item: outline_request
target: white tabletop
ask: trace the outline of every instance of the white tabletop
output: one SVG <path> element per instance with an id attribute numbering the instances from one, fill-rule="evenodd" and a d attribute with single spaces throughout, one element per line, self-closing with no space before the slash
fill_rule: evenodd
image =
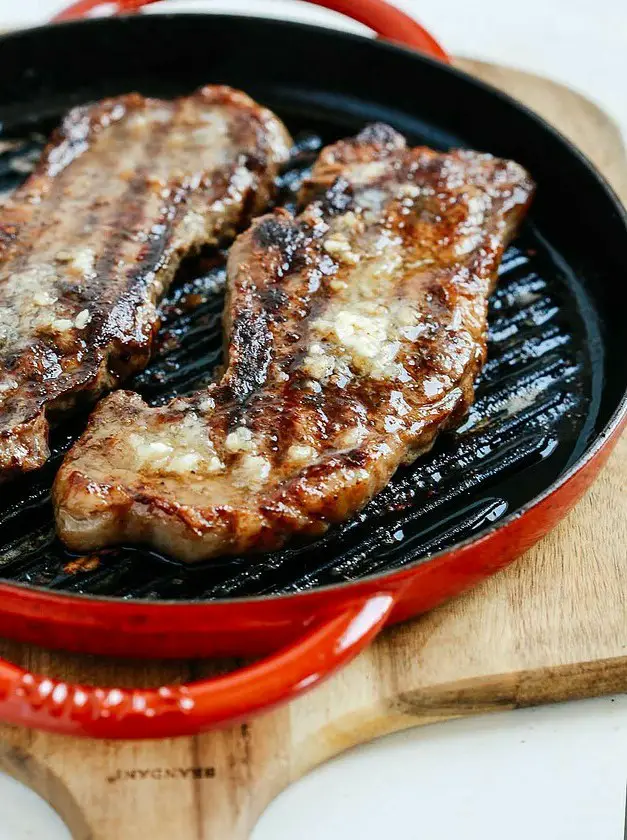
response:
<path id="1" fill-rule="evenodd" d="M 254 832 L 253 840 L 343 840 L 347 837 L 374 840 L 386 835 L 409 840 L 503 840 L 625 840 L 625 794 L 627 775 L 627 697 L 621 696 L 449 722 L 394 735 L 351 752 L 322 767 L 281 795 L 269 808 Z M 627 0 L 526 0 L 515 3 L 498 0 L 449 0 L 429 3 L 418 0 L 396 0 L 398 6 L 418 17 L 452 54 L 497 61 L 564 81 L 597 101 L 618 121 L 627 137 Z M 68 840 L 69 835 L 58 818 L 35 795 L 0 774 L 0 840 Z M 340 26 L 362 32 L 363 28 L 330 13 L 290 0 L 197 0 L 167 5 L 182 9 L 250 12 Z M 58 0 L 0 0 L 0 26 L 42 22 L 64 4 Z"/>

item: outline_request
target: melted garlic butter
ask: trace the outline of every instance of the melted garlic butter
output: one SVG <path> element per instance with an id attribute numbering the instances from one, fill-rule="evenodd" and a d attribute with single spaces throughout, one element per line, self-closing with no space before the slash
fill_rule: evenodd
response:
<path id="1" fill-rule="evenodd" d="M 428 254 L 405 265 L 402 240 L 384 225 L 385 206 L 392 201 L 400 202 L 401 214 L 410 213 L 420 195 L 433 195 L 433 188 L 407 182 L 385 187 L 369 186 L 356 190 L 354 198 L 357 212 L 349 211 L 331 222 L 322 248 L 339 264 L 339 274 L 327 281 L 333 295 L 325 311 L 311 323 L 312 341 L 301 365 L 312 381 L 325 384 L 330 381 L 342 387 L 355 375 L 366 376 L 379 380 L 410 381 L 410 374 L 397 359 L 403 343 L 416 341 L 429 327 L 415 305 L 395 297 L 395 285 L 402 270 L 419 269 L 434 262 Z M 465 256 L 479 246 L 491 198 L 483 191 L 478 190 L 466 196 L 467 212 L 456 233 L 455 257 Z M 366 168 L 362 174 L 358 167 L 352 186 L 365 185 L 372 172 Z M 441 383 L 435 383 L 431 393 L 426 381 L 425 392 L 431 397 L 441 389 Z M 449 325 L 453 328 L 461 326 L 453 322 Z"/>
<path id="2" fill-rule="evenodd" d="M 142 429 L 130 435 L 129 441 L 134 457 L 133 467 L 139 470 L 175 476 L 180 475 L 216 476 L 226 471 L 226 465 L 220 458 L 207 434 L 207 425 L 201 418 L 193 414 L 189 414 L 177 422 L 164 424 L 158 428 Z M 271 464 L 265 457 L 255 454 L 256 442 L 250 430 L 244 427 L 239 427 L 225 437 L 225 451 L 237 455 L 231 471 L 233 483 L 236 487 L 254 490 L 262 486 L 270 474 Z"/>
<path id="3" fill-rule="evenodd" d="M 177 422 L 164 424 L 157 429 L 142 429 L 130 435 L 129 442 L 134 454 L 135 467 L 143 471 L 158 472 L 171 474 L 186 473 L 214 474 L 223 471 L 225 466 L 217 455 L 212 443 L 208 437 L 206 425 L 195 414 L 189 414 Z"/>
<path id="4" fill-rule="evenodd" d="M 322 316 L 312 323 L 311 330 L 316 340 L 312 343 L 303 362 L 303 369 L 313 379 L 324 382 L 332 379 L 341 386 L 345 385 L 355 373 L 379 380 L 409 381 L 411 377 L 405 368 L 396 359 L 404 341 L 416 340 L 426 327 L 417 310 L 401 301 L 393 301 L 388 305 L 357 299 L 344 302 L 339 300 L 330 305 Z"/>
<path id="5" fill-rule="evenodd" d="M 316 460 L 319 454 L 315 448 L 306 444 L 293 444 L 288 449 L 286 455 L 286 459 L 289 463 L 297 465 L 299 464 L 310 463 Z"/>
<path id="6" fill-rule="evenodd" d="M 68 276 L 84 281 L 94 275 L 94 252 L 88 248 L 80 248 L 72 251 L 59 250 L 51 263 L 32 264 L 23 270 L 12 274 L 2 283 L 2 292 L 5 304 L 0 306 L 0 350 L 3 345 L 14 344 L 19 347 L 31 341 L 33 333 L 63 335 L 75 329 L 82 330 L 91 322 L 91 314 L 87 308 L 77 312 L 68 311 L 67 301 L 59 301 L 56 282 Z"/>
<path id="7" fill-rule="evenodd" d="M 239 487 L 244 487 L 250 489 L 255 489 L 263 484 L 269 476 L 271 468 L 270 462 L 262 456 L 251 454 L 245 454 L 239 461 L 234 470 L 233 475 L 234 484 Z"/>
<path id="8" fill-rule="evenodd" d="M 394 290 L 399 271 L 403 270 L 402 239 L 377 222 L 391 196 L 389 192 L 378 188 L 368 188 L 358 192 L 355 199 L 359 212 L 348 212 L 332 221 L 323 244 L 324 251 L 334 258 L 343 270 L 338 277 L 331 278 L 329 285 L 333 295 L 329 304 L 321 315 L 312 322 L 310 329 L 312 339 L 302 363 L 302 368 L 312 380 L 324 383 L 332 381 L 341 387 L 345 386 L 355 374 L 381 380 L 408 381 L 412 378 L 397 358 L 403 342 L 416 340 L 426 327 L 416 307 L 395 297 Z M 420 190 L 415 185 L 400 184 L 394 197 L 413 203 Z"/>

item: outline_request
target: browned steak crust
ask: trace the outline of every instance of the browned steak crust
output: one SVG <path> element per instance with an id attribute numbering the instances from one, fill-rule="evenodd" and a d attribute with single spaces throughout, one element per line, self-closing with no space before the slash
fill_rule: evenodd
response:
<path id="1" fill-rule="evenodd" d="M 225 87 L 209 86 L 188 97 L 166 102 L 130 94 L 71 111 L 46 148 L 37 169 L 0 212 L 0 478 L 40 466 L 48 458 L 48 417 L 66 416 L 79 402 L 90 401 L 147 363 L 157 319 L 155 305 L 170 282 L 182 257 L 204 245 L 231 239 L 253 214 L 267 207 L 278 164 L 287 158 L 291 141 L 281 122 L 244 94 Z"/>
<path id="2" fill-rule="evenodd" d="M 528 174 L 517 164 L 464 150 L 443 154 L 424 148 L 410 149 L 393 129 L 378 125 L 324 150 L 301 197 L 308 204 L 296 219 L 281 209 L 256 221 L 232 246 L 228 267 L 229 296 L 225 312 L 229 362 L 221 380 L 203 392 L 160 408 L 149 408 L 137 395 L 119 392 L 105 400 L 92 417 L 85 435 L 67 456 L 54 487 L 58 532 L 71 548 L 85 550 L 125 540 L 146 542 L 189 562 L 226 553 L 274 549 L 295 533 L 314 535 L 357 511 L 388 482 L 397 467 L 430 447 L 438 431 L 455 421 L 472 401 L 474 379 L 485 358 L 487 303 L 502 252 L 527 208 L 534 188 Z"/>

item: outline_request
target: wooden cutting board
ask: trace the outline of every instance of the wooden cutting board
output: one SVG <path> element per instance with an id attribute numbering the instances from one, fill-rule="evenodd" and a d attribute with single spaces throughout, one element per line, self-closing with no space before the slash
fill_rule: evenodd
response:
<path id="1" fill-rule="evenodd" d="M 570 516 L 545 540 L 516 563 L 471 592 L 423 618 L 389 630 L 346 669 L 312 693 L 249 724 L 188 739 L 121 743 L 74 739 L 0 726 L 0 766 L 42 794 L 57 810 L 79 840 L 136 840 L 137 832 L 154 840 L 244 840 L 265 807 L 283 788 L 321 762 L 351 746 L 398 729 L 483 712 L 627 690 L 627 440 L 624 436 L 599 480 Z M 487 64 L 459 60 L 458 65 L 518 97 L 554 123 L 586 152 L 627 203 L 627 168 L 620 133 L 610 119 L 594 105 L 568 89 L 538 77 Z M 130 663 L 52 653 L 2 641 L 0 653 L 33 669 L 77 681 L 114 685 L 146 685 L 195 678 L 218 669 L 209 662 Z"/>

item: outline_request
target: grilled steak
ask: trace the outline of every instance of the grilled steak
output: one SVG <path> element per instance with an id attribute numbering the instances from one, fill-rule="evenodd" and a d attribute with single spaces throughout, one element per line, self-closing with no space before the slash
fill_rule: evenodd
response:
<path id="1" fill-rule="evenodd" d="M 466 150 L 443 154 L 424 148 L 408 149 L 401 135 L 378 124 L 324 150 L 301 197 L 306 207 L 296 219 L 282 209 L 263 217 L 235 241 L 228 262 L 228 298 L 225 311 L 228 360 L 222 378 L 208 389 L 160 408 L 149 408 L 137 394 L 119 392 L 106 399 L 92 416 L 86 433 L 65 459 L 54 488 L 58 531 L 70 548 L 86 550 L 121 541 L 145 542 L 188 562 L 223 554 L 278 548 L 293 534 L 316 535 L 356 512 L 387 483 L 395 470 L 429 448 L 438 432 L 458 420 L 473 399 L 473 382 L 484 361 L 487 303 L 502 252 L 526 210 L 534 185 L 519 165 Z"/>
<path id="2" fill-rule="evenodd" d="M 71 111 L 46 148 L 38 168 L 0 212 L 0 477 L 41 466 L 48 457 L 48 419 L 66 415 L 80 402 L 90 401 L 147 363 L 157 319 L 155 305 L 170 282 L 181 259 L 201 246 L 231 238 L 251 216 L 267 206 L 278 164 L 287 158 L 291 141 L 281 121 L 240 92 L 219 86 L 204 88 L 191 96 L 167 102 L 130 94 Z"/>

